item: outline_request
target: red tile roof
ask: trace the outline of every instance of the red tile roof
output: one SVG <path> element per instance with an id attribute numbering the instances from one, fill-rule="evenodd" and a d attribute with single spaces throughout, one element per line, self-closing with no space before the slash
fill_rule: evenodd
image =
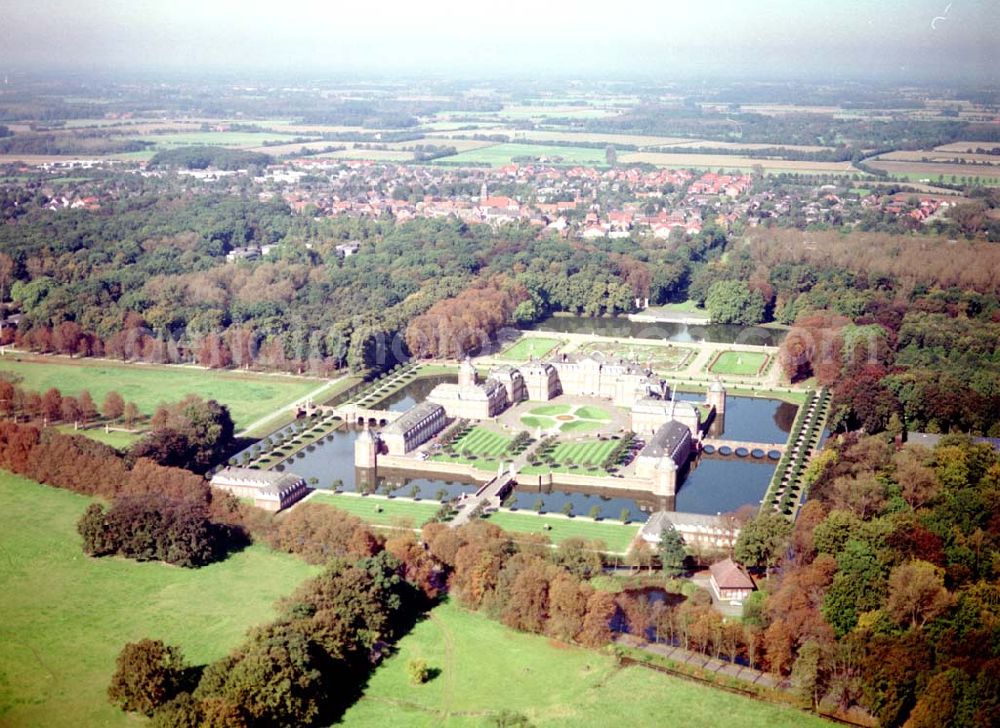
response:
<path id="1" fill-rule="evenodd" d="M 728 558 L 720 562 L 715 563 L 710 566 L 710 571 L 716 582 L 719 589 L 755 589 L 754 583 L 750 576 L 738 565 L 730 558 Z"/>

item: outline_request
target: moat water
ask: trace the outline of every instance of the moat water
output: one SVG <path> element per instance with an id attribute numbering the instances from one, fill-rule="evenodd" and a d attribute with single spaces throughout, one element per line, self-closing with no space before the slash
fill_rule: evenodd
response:
<path id="1" fill-rule="evenodd" d="M 618 519 L 625 509 L 632 521 L 645 521 L 649 513 L 662 509 L 711 515 L 734 511 L 745 505 L 756 506 L 763 497 L 776 465 L 773 460 L 703 455 L 690 463 L 675 499 L 665 499 L 646 493 L 605 489 L 572 490 L 562 486 L 539 488 L 526 483 L 517 488 L 510 506 L 523 510 L 535 510 L 540 499 L 545 512 L 562 512 L 566 503 L 572 503 L 574 515 L 588 515 L 596 505 L 602 518 Z M 307 479 L 317 478 L 316 488 L 381 493 L 432 500 L 474 492 L 479 484 L 456 476 L 407 473 L 403 471 L 380 470 L 377 478 L 354 467 L 354 444 L 360 430 L 345 424 L 341 429 L 310 445 L 276 468 L 291 471 Z M 785 442 L 797 410 L 797 406 L 775 400 L 729 396 L 721 436 L 731 439 L 770 443 Z M 402 412 L 423 399 L 441 381 L 454 381 L 454 376 L 445 375 L 416 380 L 382 402 L 379 406 Z M 683 393 L 677 396 L 682 399 L 700 400 L 702 395 Z"/>
<path id="2" fill-rule="evenodd" d="M 777 346 L 785 336 L 785 331 L 766 328 L 724 324 L 693 324 L 669 322 L 637 322 L 621 316 L 601 317 L 572 316 L 551 316 L 528 328 L 538 331 L 558 333 L 579 333 L 613 337 L 657 340 L 683 343 L 706 342 Z"/>

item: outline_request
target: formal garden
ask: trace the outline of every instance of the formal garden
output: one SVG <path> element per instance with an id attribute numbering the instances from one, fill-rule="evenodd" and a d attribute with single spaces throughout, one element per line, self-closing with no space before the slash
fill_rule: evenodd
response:
<path id="1" fill-rule="evenodd" d="M 561 432 L 565 433 L 595 431 L 607 426 L 613 419 L 612 414 L 602 407 L 592 405 L 550 404 L 532 408 L 520 418 L 521 424 L 529 428 L 550 431 L 557 429 Z"/>
<path id="2" fill-rule="evenodd" d="M 761 352 L 733 351 L 723 351 L 718 353 L 708 366 L 708 370 L 712 373 L 723 376 L 758 376 L 762 374 L 770 358 L 768 354 Z"/>
<path id="3" fill-rule="evenodd" d="M 555 349 L 564 344 L 565 340 L 543 337 L 523 337 L 499 354 L 497 358 L 505 361 L 516 362 L 525 362 L 533 359 L 539 359 L 549 356 Z"/>

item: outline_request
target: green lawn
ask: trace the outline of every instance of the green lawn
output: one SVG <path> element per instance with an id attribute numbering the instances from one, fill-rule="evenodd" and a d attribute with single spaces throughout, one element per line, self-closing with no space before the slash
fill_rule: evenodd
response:
<path id="1" fill-rule="evenodd" d="M 544 430 L 550 430 L 557 427 L 562 432 L 568 433 L 598 430 L 606 426 L 612 419 L 611 414 L 601 407 L 586 405 L 581 406 L 557 404 L 555 405 L 546 405 L 534 408 L 520 418 L 521 423 L 528 428 L 540 428 Z"/>
<path id="2" fill-rule="evenodd" d="M 613 417 L 603 408 L 591 405 L 586 405 L 577 408 L 574 413 L 576 417 L 587 419 L 605 421 L 610 421 Z"/>
<path id="3" fill-rule="evenodd" d="M 611 552 L 626 553 L 639 528 L 636 524 L 628 525 L 618 522 L 597 522 L 587 519 L 540 515 L 535 513 L 500 511 L 489 516 L 489 521 L 512 533 L 538 533 L 547 535 L 554 544 L 570 538 L 580 538 L 587 541 L 602 540 Z"/>
<path id="4" fill-rule="evenodd" d="M 768 355 L 760 352 L 723 351 L 715 360 L 708 369 L 713 373 L 723 375 L 746 376 L 756 376 L 768 360 Z"/>
<path id="5" fill-rule="evenodd" d="M 500 456 L 506 452 L 511 442 L 512 438 L 505 436 L 482 427 L 474 427 L 453 445 L 455 452 L 461 452 L 468 451 L 472 454 L 484 456 Z"/>
<path id="6" fill-rule="evenodd" d="M 584 465 L 602 465 L 618 443 L 613 440 L 592 440 L 590 441 L 561 443 L 554 448 L 553 455 L 555 461 L 560 463 L 571 462 Z"/>
<path id="7" fill-rule="evenodd" d="M 240 642 L 247 629 L 274 618 L 273 604 L 318 570 L 293 557 L 253 546 L 221 563 L 193 570 L 153 563 L 140 563 L 118 558 L 91 559 L 83 555 L 75 525 L 91 499 L 70 492 L 52 488 L 0 472 L 0 611 L 3 615 L 0 637 L 0 724 L 51 726 L 136 725 L 138 721 L 110 706 L 104 693 L 122 644 L 150 636 L 181 646 L 187 659 L 199 665 L 221 657 Z"/>
<path id="8" fill-rule="evenodd" d="M 533 357 L 537 359 L 545 357 L 557 347 L 565 343 L 563 340 L 543 337 L 524 337 L 502 352 L 498 357 L 500 359 L 519 362 L 525 362 Z"/>
<path id="9" fill-rule="evenodd" d="M 275 410 L 300 398 L 322 385 L 324 380 L 272 375 L 212 371 L 174 366 L 161 366 L 134 364 L 115 364 L 105 360 L 69 359 L 58 357 L 42 358 L 23 356 L 19 362 L 9 354 L 0 360 L 0 370 L 16 375 L 24 387 L 42 392 L 56 386 L 62 393 L 75 395 L 87 388 L 99 407 L 108 390 L 116 390 L 128 401 L 134 401 L 144 414 L 151 414 L 160 402 L 176 402 L 189 393 L 218 400 L 229 407 L 238 428 L 243 427 Z"/>
<path id="10" fill-rule="evenodd" d="M 340 494 L 317 492 L 309 501 L 324 504 L 350 513 L 373 525 L 392 526 L 405 519 L 411 521 L 414 527 L 419 527 L 431 519 L 440 507 L 439 503 L 432 501 L 415 501 L 407 499 L 388 498 L 377 496 L 361 496 L 349 494 Z"/>
<path id="11" fill-rule="evenodd" d="M 458 728 L 487 726 L 503 710 L 524 714 L 533 726 L 561 726 L 588 727 L 670 725 L 721 728 L 738 725 L 742 728 L 819 727 L 829 724 L 793 709 L 763 703 L 636 666 L 622 668 L 606 653 L 551 642 L 548 638 L 516 632 L 477 613 L 468 612 L 449 602 L 438 606 L 400 642 L 398 652 L 374 672 L 362 697 L 344 716 L 342 724 L 348 728 Z M 439 674 L 423 685 L 412 686 L 406 668 L 408 661 L 422 659 Z"/>
<path id="12" fill-rule="evenodd" d="M 135 442 L 143 436 L 141 435 L 118 431 L 105 432 L 104 427 L 96 427 L 88 429 L 74 430 L 72 425 L 61 425 L 56 429 L 66 434 L 72 434 L 83 435 L 89 438 L 106 444 L 119 449 L 125 449 L 131 446 Z"/>

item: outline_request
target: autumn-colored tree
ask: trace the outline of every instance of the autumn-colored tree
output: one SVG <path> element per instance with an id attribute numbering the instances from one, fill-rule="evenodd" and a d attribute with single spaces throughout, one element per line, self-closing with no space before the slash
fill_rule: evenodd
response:
<path id="1" fill-rule="evenodd" d="M 70 395 L 62 398 L 61 407 L 61 417 L 64 421 L 76 423 L 80 420 L 81 412 L 78 400 Z"/>
<path id="2" fill-rule="evenodd" d="M 84 426 L 97 417 L 97 413 L 96 406 L 92 397 L 88 390 L 82 390 L 78 396 L 79 414 L 79 420 Z"/>
<path id="3" fill-rule="evenodd" d="M 138 406 L 133 402 L 129 401 L 124 404 L 123 411 L 124 422 L 126 427 L 132 429 L 141 415 Z"/>
<path id="4" fill-rule="evenodd" d="M 549 618 L 545 628 L 548 634 L 558 639 L 569 642 L 574 640 L 583 628 L 588 601 L 593 592 L 591 587 L 568 575 L 560 574 L 551 581 L 549 588 Z"/>
<path id="5" fill-rule="evenodd" d="M 907 624 L 911 627 L 920 627 L 940 614 L 952 603 L 952 598 L 944 584 L 944 570 L 926 561 L 915 560 L 895 567 L 890 574 L 888 586 L 889 591 L 886 603 L 886 610 L 891 618 L 899 624 Z"/>
<path id="6" fill-rule="evenodd" d="M 116 421 L 124 415 L 125 403 L 121 395 L 116 391 L 111 390 L 107 393 L 102 405 L 101 412 L 107 419 Z"/>
<path id="7" fill-rule="evenodd" d="M 15 387 L 11 382 L 5 379 L 0 379 L 0 413 L 5 417 L 12 417 L 15 412 Z"/>
<path id="8" fill-rule="evenodd" d="M 588 598 L 587 606 L 582 628 L 577 638 L 581 644 L 591 647 L 601 647 L 608 643 L 612 638 L 611 623 L 617 611 L 614 595 L 606 592 L 596 591 Z"/>
<path id="9" fill-rule="evenodd" d="M 65 321 L 57 326 L 53 332 L 52 342 L 56 351 L 63 354 L 67 354 L 71 357 L 79 352 L 84 333 L 80 325 L 72 321 Z"/>
<path id="10" fill-rule="evenodd" d="M 108 696 L 111 702 L 123 710 L 150 716 L 159 707 L 174 697 L 182 686 L 184 662 L 179 648 L 166 645 L 160 640 L 145 639 L 134 643 L 127 643 L 117 657 L 116 668 L 108 688 Z"/>
<path id="11" fill-rule="evenodd" d="M 63 399 L 59 390 L 53 387 L 46 391 L 42 397 L 41 405 L 42 415 L 49 421 L 54 421 L 60 419 L 62 415 L 62 409 Z"/>

